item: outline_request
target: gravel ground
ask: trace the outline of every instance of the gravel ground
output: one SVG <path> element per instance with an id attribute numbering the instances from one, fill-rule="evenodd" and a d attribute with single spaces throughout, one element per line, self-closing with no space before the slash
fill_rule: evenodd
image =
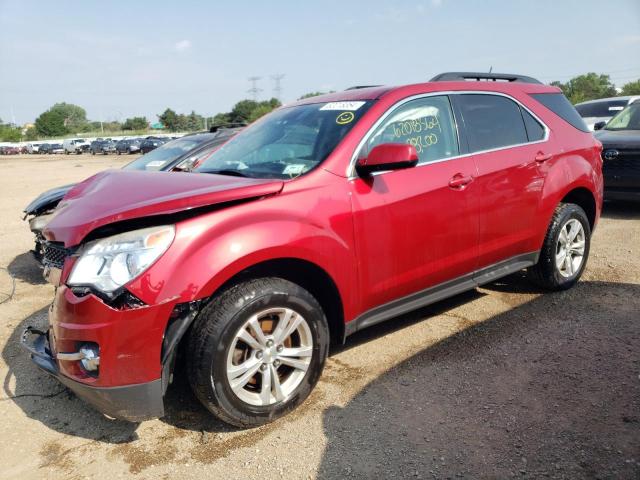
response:
<path id="1" fill-rule="evenodd" d="M 25 325 L 44 323 L 53 288 L 41 281 L 40 271 L 28 252 L 32 240 L 26 224 L 20 220 L 21 209 L 42 190 L 82 179 L 105 168 L 121 166 L 133 157 L 35 156 L 1 157 L 0 262 L 17 279 L 13 299 L 0 305 L 0 376 L 4 383 L 0 396 L 0 478 L 185 478 L 447 478 L 640 478 L 640 209 L 638 205 L 608 205 L 594 236 L 590 263 L 581 283 L 571 291 L 542 295 L 519 274 L 360 333 L 332 352 L 320 383 L 306 403 L 293 414 L 273 424 L 249 431 L 235 430 L 212 418 L 195 400 L 181 377 L 169 390 L 166 418 L 137 424 L 107 420 L 35 368 L 16 344 Z M 0 302 L 12 286 L 7 271 L 0 269 Z"/>

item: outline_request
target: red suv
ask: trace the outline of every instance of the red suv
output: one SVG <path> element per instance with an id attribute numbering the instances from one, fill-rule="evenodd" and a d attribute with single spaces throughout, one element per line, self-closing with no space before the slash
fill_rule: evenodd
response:
<path id="1" fill-rule="evenodd" d="M 246 129 L 205 160 L 197 172 L 172 174 L 115 170 L 98 174 L 71 189 L 45 228 L 47 276 L 57 287 L 46 333 L 29 327 L 22 338 L 35 363 L 105 414 L 134 421 L 163 415 L 163 396 L 174 375 L 185 373 L 197 396 L 208 409 L 228 423 L 248 428 L 274 420 L 301 404 L 320 378 L 330 345 L 361 329 L 526 268 L 535 282 L 547 290 L 567 289 L 578 281 L 587 263 L 591 234 L 599 218 L 602 200 L 601 147 L 559 89 L 522 76 L 447 72 L 427 83 L 395 87 L 358 88 L 308 99 L 280 108 Z"/>

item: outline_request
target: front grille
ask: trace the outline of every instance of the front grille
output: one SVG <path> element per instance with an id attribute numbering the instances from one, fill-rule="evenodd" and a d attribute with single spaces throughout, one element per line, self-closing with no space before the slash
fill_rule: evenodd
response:
<path id="1" fill-rule="evenodd" d="M 50 242 L 46 242 L 44 245 L 44 250 L 43 265 L 55 268 L 62 269 L 64 262 L 66 258 L 69 254 L 69 250 L 65 248 L 60 244 Z"/>
<path id="2" fill-rule="evenodd" d="M 618 150 L 618 156 L 614 159 L 609 160 L 603 157 L 603 174 L 607 175 L 620 175 L 636 173 L 636 174 L 640 174 L 640 150 Z M 606 153 L 607 149 L 603 150 L 603 156 Z"/>

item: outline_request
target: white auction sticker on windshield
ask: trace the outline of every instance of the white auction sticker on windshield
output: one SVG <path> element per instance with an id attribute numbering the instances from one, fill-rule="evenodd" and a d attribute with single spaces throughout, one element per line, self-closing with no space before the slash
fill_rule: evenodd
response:
<path id="1" fill-rule="evenodd" d="M 366 103 L 363 101 L 341 101 L 339 102 L 331 102 L 324 105 L 320 110 L 332 110 L 349 111 L 353 111 L 357 110 Z"/>
<path id="2" fill-rule="evenodd" d="M 161 167 L 167 162 L 160 160 L 156 160 L 158 161 L 153 161 L 149 162 L 146 164 L 146 168 L 152 168 Z"/>
<path id="3" fill-rule="evenodd" d="M 299 175 L 303 173 L 305 169 L 306 165 L 302 164 L 289 164 L 284 168 L 283 173 L 283 174 L 294 175 Z"/>

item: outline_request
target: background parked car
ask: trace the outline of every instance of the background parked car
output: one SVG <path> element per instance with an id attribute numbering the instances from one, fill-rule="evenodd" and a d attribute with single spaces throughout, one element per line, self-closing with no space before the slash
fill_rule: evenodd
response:
<path id="1" fill-rule="evenodd" d="M 51 144 L 49 148 L 47 153 L 52 154 L 60 154 L 64 153 L 64 149 L 62 144 L 58 143 L 54 143 L 56 144 Z"/>
<path id="2" fill-rule="evenodd" d="M 67 139 L 63 141 L 63 145 L 64 153 L 69 154 L 73 153 L 78 154 L 88 151 L 90 144 L 86 140 L 82 139 Z"/>
<path id="3" fill-rule="evenodd" d="M 594 135 L 603 145 L 602 155 L 603 161 L 604 191 L 604 198 L 608 200 L 640 200 L 640 100 L 628 106 L 609 121 L 604 128 L 597 130 Z"/>
<path id="4" fill-rule="evenodd" d="M 140 150 L 143 154 L 147 153 L 162 145 L 168 141 L 168 140 L 164 138 L 152 137 L 148 137 L 141 143 Z"/>
<path id="5" fill-rule="evenodd" d="M 619 97 L 614 97 L 598 99 L 579 103 L 574 106 L 591 131 L 595 130 L 594 125 L 597 123 L 604 122 L 602 125 L 610 120 L 614 116 L 621 111 L 627 106 L 640 98 L 640 96 L 623 96 Z"/>
<path id="6" fill-rule="evenodd" d="M 116 154 L 131 154 L 140 152 L 140 148 L 142 141 L 139 139 L 124 139 L 116 142 Z"/>
<path id="7" fill-rule="evenodd" d="M 92 155 L 99 154 L 103 154 L 105 155 L 111 153 L 115 153 L 115 142 L 109 139 L 107 140 L 99 140 L 93 141 L 90 145 L 89 151 Z"/>
<path id="8" fill-rule="evenodd" d="M 39 153 L 39 151 L 41 144 L 39 143 L 30 143 L 27 145 L 27 149 L 28 153 L 32 154 Z"/>
<path id="9" fill-rule="evenodd" d="M 1 149 L 0 153 L 4 155 L 16 155 L 20 153 L 20 148 L 17 146 L 13 146 L 10 145 L 6 146 L 0 147 Z"/>
<path id="10" fill-rule="evenodd" d="M 44 143 L 40 145 L 37 153 L 44 154 L 48 154 L 52 144 Z"/>

